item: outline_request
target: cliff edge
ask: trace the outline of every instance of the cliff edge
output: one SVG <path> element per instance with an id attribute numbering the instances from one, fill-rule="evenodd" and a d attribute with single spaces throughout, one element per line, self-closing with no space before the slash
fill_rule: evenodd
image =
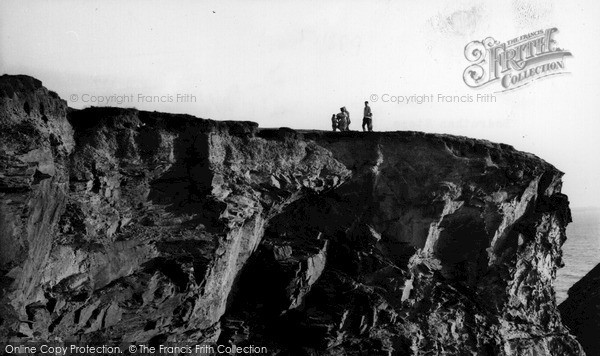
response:
<path id="1" fill-rule="evenodd" d="M 116 108 L 69 109 L 64 101 L 29 76 L 0 76 L 0 340 L 53 340 L 61 342 L 128 341 L 158 343 L 181 341 L 264 346 L 274 355 L 426 355 L 584 355 L 582 349 L 561 322 L 552 288 L 570 215 L 567 197 L 560 192 L 562 173 L 539 158 L 504 145 L 469 138 L 413 132 L 343 133 L 260 128 L 253 122 L 220 122 L 187 116 Z"/>

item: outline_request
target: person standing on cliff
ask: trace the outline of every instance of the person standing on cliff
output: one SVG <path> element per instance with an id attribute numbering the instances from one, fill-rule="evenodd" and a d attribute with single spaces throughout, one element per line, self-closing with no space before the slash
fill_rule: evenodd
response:
<path id="1" fill-rule="evenodd" d="M 340 131 L 348 131 L 348 117 L 345 111 L 345 107 L 341 107 L 343 108 L 340 108 L 340 112 L 336 115 L 337 121 L 337 126 Z"/>
<path id="2" fill-rule="evenodd" d="M 372 112 L 370 107 L 368 101 L 365 101 L 364 104 L 365 104 L 364 111 L 362 126 L 363 131 L 366 131 L 367 128 L 369 132 L 372 132 Z"/>
<path id="3" fill-rule="evenodd" d="M 336 115 L 337 114 L 333 114 L 331 118 L 332 126 L 332 130 L 335 132 L 338 127 L 338 119 Z"/>
<path id="4" fill-rule="evenodd" d="M 350 130 L 349 127 L 351 122 L 350 117 L 350 115 L 346 107 L 342 107 L 341 110 L 345 115 L 346 117 L 346 130 L 344 131 L 348 131 Z"/>

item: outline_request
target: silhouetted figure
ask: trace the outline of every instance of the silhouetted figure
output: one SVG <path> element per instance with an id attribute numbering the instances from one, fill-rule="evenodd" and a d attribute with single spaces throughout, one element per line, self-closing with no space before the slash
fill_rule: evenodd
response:
<path id="1" fill-rule="evenodd" d="M 373 128 L 372 123 L 372 112 L 370 106 L 368 105 L 368 101 L 365 101 L 364 113 L 363 117 L 362 128 L 364 132 L 368 129 L 369 132 L 371 132 Z"/>
<path id="2" fill-rule="evenodd" d="M 346 119 L 347 123 L 346 127 L 346 131 L 347 131 L 351 130 L 349 128 L 351 122 L 350 117 L 350 115 L 346 107 L 342 107 L 341 110 L 342 112 L 346 114 Z"/>
<path id="3" fill-rule="evenodd" d="M 337 114 L 333 114 L 331 118 L 332 124 L 332 130 L 335 132 L 338 127 L 338 119 L 336 115 Z"/>
<path id="4" fill-rule="evenodd" d="M 338 124 L 337 126 L 340 131 L 348 131 L 348 120 L 347 115 L 345 112 L 345 108 L 340 108 L 340 113 L 339 113 L 336 115 Z"/>

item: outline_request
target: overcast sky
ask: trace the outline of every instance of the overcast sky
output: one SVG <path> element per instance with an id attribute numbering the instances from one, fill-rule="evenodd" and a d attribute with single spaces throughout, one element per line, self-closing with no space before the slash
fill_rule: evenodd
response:
<path id="1" fill-rule="evenodd" d="M 33 75 L 76 108 L 92 105 L 91 96 L 134 95 L 133 102 L 110 105 L 188 114 L 221 120 L 252 120 L 264 127 L 281 127 L 330 129 L 330 115 L 346 105 L 354 121 L 351 128 L 359 129 L 363 102 L 376 94 L 380 100 L 372 103 L 375 130 L 412 130 L 463 135 L 506 143 L 544 158 L 566 173 L 563 191 L 569 195 L 572 206 L 597 206 L 600 195 L 600 118 L 597 110 L 600 102 L 599 66 L 600 4 L 596 1 L 498 1 L 493 3 L 470 1 L 331 1 L 221 1 L 217 2 L 129 1 L 0 1 L 0 73 Z M 491 93 L 502 89 L 497 85 L 475 90 L 466 86 L 461 76 L 468 63 L 463 54 L 465 44 L 491 36 L 501 42 L 548 27 L 558 27 L 557 45 L 574 53 L 565 60 L 567 74 L 544 79 L 513 91 L 496 94 L 496 103 L 447 103 L 399 104 L 381 102 L 383 95 L 473 95 Z M 141 102 L 137 95 L 177 98 L 177 94 L 195 96 L 195 102 Z"/>

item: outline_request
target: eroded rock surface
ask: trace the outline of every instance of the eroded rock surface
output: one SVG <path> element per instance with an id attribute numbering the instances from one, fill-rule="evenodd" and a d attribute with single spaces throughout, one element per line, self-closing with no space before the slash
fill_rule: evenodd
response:
<path id="1" fill-rule="evenodd" d="M 113 108 L 68 109 L 66 103 L 29 76 L 3 76 L 0 80 L 0 242 L 1 308 L 0 337 L 7 340 L 110 341 L 162 342 L 182 340 L 267 346 L 271 354 L 326 355 L 583 355 L 580 346 L 561 323 L 552 289 L 570 216 L 567 197 L 560 193 L 562 173 L 541 159 L 506 146 L 468 138 L 408 132 L 380 133 L 344 133 L 300 132 L 287 129 L 260 129 L 252 122 L 219 122 L 187 116 Z"/>
<path id="2" fill-rule="evenodd" d="M 559 308 L 564 323 L 577 338 L 588 355 L 597 355 L 600 351 L 600 265 L 598 265 L 568 290 L 568 298 L 560 304 Z"/>

